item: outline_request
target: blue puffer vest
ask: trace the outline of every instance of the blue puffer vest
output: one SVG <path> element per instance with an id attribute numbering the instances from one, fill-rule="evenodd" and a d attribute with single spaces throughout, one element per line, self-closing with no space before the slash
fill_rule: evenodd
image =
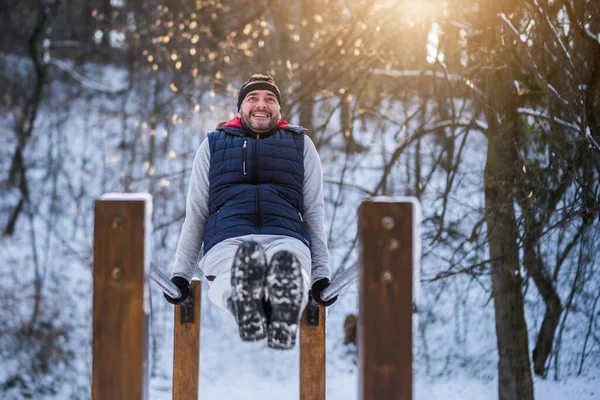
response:
<path id="1" fill-rule="evenodd" d="M 238 117 L 208 135 L 210 148 L 209 193 L 209 216 L 206 221 L 204 232 L 204 250 L 205 254 L 215 245 L 225 239 L 251 234 L 263 234 L 291 236 L 300 240 L 310 247 L 310 238 L 305 226 L 301 212 L 304 208 L 303 199 L 304 165 L 303 155 L 304 149 L 304 128 L 293 126 L 281 121 L 276 132 L 267 137 L 259 139 L 247 134 L 242 127 Z"/>

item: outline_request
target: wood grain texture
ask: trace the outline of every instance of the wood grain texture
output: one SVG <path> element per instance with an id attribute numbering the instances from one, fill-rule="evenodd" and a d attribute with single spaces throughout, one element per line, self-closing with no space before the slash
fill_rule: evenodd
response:
<path id="1" fill-rule="evenodd" d="M 326 392 L 326 340 L 325 336 L 326 328 L 326 310 L 320 306 L 319 313 L 319 326 L 308 326 L 306 322 L 306 317 L 307 309 L 304 310 L 300 329 L 300 400 L 325 400 Z"/>
<path id="2" fill-rule="evenodd" d="M 412 298 L 413 262 L 413 203 L 364 202 L 359 209 L 359 231 L 361 246 L 360 257 L 362 265 L 360 276 L 359 293 L 360 309 L 358 338 L 360 347 L 359 356 L 359 400 L 412 400 Z"/>
<path id="3" fill-rule="evenodd" d="M 175 306 L 175 322 L 173 364 L 173 400 L 198 400 L 199 384 L 200 339 L 201 295 L 201 282 L 197 281 L 192 281 L 192 293 L 194 304 L 194 310 L 193 323 L 181 324 L 181 318 L 182 306 Z"/>
<path id="4" fill-rule="evenodd" d="M 147 370 L 148 316 L 144 310 L 144 288 L 146 284 L 144 273 L 145 201 L 104 201 L 100 200 L 95 203 L 93 282 L 93 357 L 92 400 L 120 399 L 135 400 L 147 398 Z"/>

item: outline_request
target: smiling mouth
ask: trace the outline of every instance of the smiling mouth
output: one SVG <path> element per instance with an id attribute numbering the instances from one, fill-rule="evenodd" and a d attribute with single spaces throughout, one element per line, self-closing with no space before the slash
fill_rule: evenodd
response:
<path id="1" fill-rule="evenodd" d="M 252 117 L 261 118 L 269 118 L 269 115 L 265 113 L 254 113 L 253 112 Z"/>

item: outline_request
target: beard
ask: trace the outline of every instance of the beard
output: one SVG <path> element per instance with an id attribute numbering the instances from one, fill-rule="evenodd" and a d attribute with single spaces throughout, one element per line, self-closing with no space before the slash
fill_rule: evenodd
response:
<path id="1" fill-rule="evenodd" d="M 274 115 L 268 111 L 258 111 L 252 110 L 248 113 L 241 113 L 241 119 L 244 125 L 252 130 L 257 133 L 262 133 L 269 132 L 275 129 L 277 126 L 280 118 L 279 115 Z M 266 114 L 266 118 L 261 118 L 253 117 L 253 115 L 258 113 Z"/>

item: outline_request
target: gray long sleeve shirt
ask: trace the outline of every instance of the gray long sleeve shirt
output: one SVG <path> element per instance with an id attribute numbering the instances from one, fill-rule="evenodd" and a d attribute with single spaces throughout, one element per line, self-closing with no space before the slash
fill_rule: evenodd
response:
<path id="1" fill-rule="evenodd" d="M 209 195 L 209 181 L 210 155 L 208 139 L 205 139 L 196 153 L 193 164 L 186 203 L 186 214 L 176 252 L 172 276 L 180 276 L 190 281 L 200 257 L 203 239 L 205 222 L 209 215 L 208 201 Z M 306 226 L 311 237 L 312 279 L 329 278 L 329 256 L 324 221 L 324 205 L 322 172 L 320 159 L 313 142 L 306 134 L 304 140 L 304 177 L 303 186 L 304 208 L 302 212 Z"/>

